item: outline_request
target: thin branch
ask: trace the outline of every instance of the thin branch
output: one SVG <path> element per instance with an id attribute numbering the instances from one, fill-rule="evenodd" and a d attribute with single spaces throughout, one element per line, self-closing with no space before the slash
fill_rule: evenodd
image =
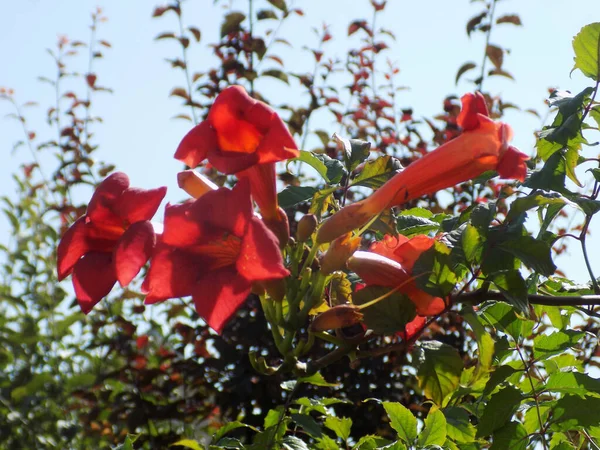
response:
<path id="1" fill-rule="evenodd" d="M 528 297 L 529 304 L 533 304 L 553 306 L 575 306 L 600 305 L 600 295 L 563 296 L 554 296 L 534 294 L 530 294 Z M 479 304 L 488 300 L 502 301 L 506 299 L 503 294 L 499 292 L 489 291 L 487 292 L 475 291 L 459 295 L 453 299 L 456 302 L 463 302 L 473 304 Z"/>
<path id="2" fill-rule="evenodd" d="M 487 50 L 489 45 L 491 33 L 493 26 L 493 21 L 495 9 L 496 4 L 497 0 L 492 0 L 490 8 L 489 21 L 489 27 L 486 34 L 486 39 L 483 59 L 481 67 L 481 73 L 478 85 L 478 91 L 482 91 L 482 86 L 485 74 L 485 69 L 487 58 Z"/>

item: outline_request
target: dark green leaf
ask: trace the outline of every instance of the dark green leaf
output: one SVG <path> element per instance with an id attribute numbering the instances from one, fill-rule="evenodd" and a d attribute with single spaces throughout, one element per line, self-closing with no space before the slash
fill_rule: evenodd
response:
<path id="1" fill-rule="evenodd" d="M 307 433 L 314 438 L 320 438 L 323 434 L 321 426 L 309 415 L 292 413 L 290 418 Z"/>
<path id="2" fill-rule="evenodd" d="M 279 19 L 273 10 L 269 10 L 263 9 L 264 10 L 259 10 L 257 13 L 257 20 L 275 19 Z"/>
<path id="3" fill-rule="evenodd" d="M 298 378 L 297 383 L 305 383 L 310 384 L 315 386 L 326 387 L 335 387 L 339 385 L 338 383 L 331 383 L 327 382 L 321 374 L 317 372 L 317 373 L 306 377 L 302 377 Z"/>
<path id="4" fill-rule="evenodd" d="M 377 334 L 388 335 L 405 329 L 405 325 L 414 319 L 416 315 L 414 303 L 409 300 L 408 297 L 398 292 L 395 292 L 387 298 L 361 310 L 364 315 L 363 319 L 366 326 Z M 392 288 L 377 286 L 367 286 L 353 294 L 353 302 L 357 305 L 361 305 L 388 293 Z"/>
<path id="5" fill-rule="evenodd" d="M 514 422 L 510 422 L 493 433 L 493 443 L 489 450 L 504 450 L 508 449 L 513 450 L 526 450 L 529 442 L 527 430 L 520 423 Z"/>
<path id="6" fill-rule="evenodd" d="M 472 69 L 476 68 L 476 64 L 472 62 L 467 62 L 461 66 L 457 72 L 455 79 L 455 84 L 458 84 L 458 82 L 461 76 L 468 71 Z"/>
<path id="7" fill-rule="evenodd" d="M 496 288 L 502 292 L 508 303 L 514 306 L 517 310 L 526 315 L 529 315 L 528 289 L 526 284 L 519 271 L 515 270 L 509 270 L 505 271 L 497 272 L 487 278 L 490 281 L 494 284 Z"/>
<path id="8" fill-rule="evenodd" d="M 486 395 L 490 394 L 491 392 L 508 378 L 519 370 L 507 365 L 502 365 L 497 367 L 491 375 L 484 389 L 483 394 Z"/>
<path id="9" fill-rule="evenodd" d="M 284 72 L 280 70 L 276 69 L 269 69 L 262 72 L 260 76 L 267 76 L 275 78 L 287 84 L 289 84 L 289 80 L 287 74 Z"/>
<path id="10" fill-rule="evenodd" d="M 283 438 L 282 446 L 282 450 L 309 450 L 309 447 L 300 439 L 294 436 L 287 436 Z"/>
<path id="11" fill-rule="evenodd" d="M 444 401 L 458 386 L 461 373 L 463 369 L 463 361 L 455 348 L 437 341 L 427 341 L 415 346 L 415 358 L 417 369 L 417 377 L 420 387 L 424 390 L 426 397 L 430 399 L 439 406 L 444 406 Z"/>
<path id="12" fill-rule="evenodd" d="M 350 139 L 342 138 L 334 132 L 333 138 L 342 148 L 342 152 L 347 170 L 351 172 L 369 157 L 371 144 L 366 141 L 354 139 Z"/>
<path id="13" fill-rule="evenodd" d="M 268 2 L 280 10 L 284 12 L 287 12 L 287 5 L 285 0 L 267 0 Z"/>
<path id="14" fill-rule="evenodd" d="M 557 267 L 552 260 L 551 253 L 551 244 L 535 238 L 531 236 L 518 236 L 520 237 L 507 240 L 498 244 L 498 248 L 511 254 L 518 258 L 528 267 L 534 271 L 542 275 L 547 276 L 553 275 Z"/>
<path id="15" fill-rule="evenodd" d="M 558 193 L 542 191 L 537 190 L 525 197 L 521 197 L 512 202 L 509 212 L 507 216 L 507 220 L 511 221 L 523 213 L 531 209 L 547 205 L 561 205 L 570 204 L 570 201 Z"/>
<path id="16" fill-rule="evenodd" d="M 413 275 L 417 276 L 416 282 L 419 288 L 433 295 L 445 297 L 454 289 L 458 280 L 453 267 L 450 248 L 440 241 L 436 241 L 433 247 L 422 253 L 416 262 L 413 267 Z"/>
<path id="17" fill-rule="evenodd" d="M 216 443 L 217 442 L 228 433 L 233 430 L 239 428 L 248 428 L 255 431 L 257 430 L 253 427 L 238 421 L 233 421 L 235 422 L 230 422 L 226 424 L 222 427 L 218 429 L 216 433 L 213 436 L 212 442 Z"/>
<path id="18" fill-rule="evenodd" d="M 469 443 L 474 441 L 476 430 L 474 426 L 470 422 L 468 413 L 463 408 L 457 407 L 448 407 L 443 410 L 447 424 L 446 423 L 447 437 L 458 443 Z"/>
<path id="19" fill-rule="evenodd" d="M 339 183 L 345 171 L 342 163 L 323 154 L 318 154 L 308 151 L 300 150 L 299 157 L 289 161 L 291 162 L 296 161 L 300 161 L 309 165 L 318 172 L 325 181 L 329 184 L 334 184 Z"/>
<path id="20" fill-rule="evenodd" d="M 482 307 L 479 313 L 482 318 L 493 327 L 511 336 L 517 342 L 522 335 L 523 327 L 526 321 L 525 321 L 517 317 L 512 306 L 503 302 L 493 302 Z"/>
<path id="21" fill-rule="evenodd" d="M 523 398 L 521 391 L 511 386 L 507 386 L 491 396 L 484 410 L 479 422 L 476 436 L 481 437 L 487 436 L 506 425 L 518 408 Z"/>
<path id="22" fill-rule="evenodd" d="M 567 431 L 582 427 L 586 428 L 596 426 L 600 423 L 600 398 L 588 397 L 582 398 L 578 396 L 566 395 L 557 401 L 552 412 L 552 422 L 551 429 L 557 431 Z"/>
<path id="23" fill-rule="evenodd" d="M 542 168 L 531 173 L 531 174 L 526 180 L 524 184 L 527 187 L 534 189 L 551 190 L 559 192 L 568 192 L 565 188 L 565 178 L 566 174 L 565 163 L 565 159 L 561 152 L 556 152 L 550 156 Z"/>
<path id="24" fill-rule="evenodd" d="M 302 202 L 310 200 L 317 191 L 318 193 L 318 189 L 310 186 L 288 186 L 278 194 L 278 201 L 280 206 L 285 209 L 292 207 Z"/>
<path id="25" fill-rule="evenodd" d="M 558 371 L 551 374 L 548 378 L 545 387 L 548 391 L 558 392 L 576 395 L 583 397 L 594 394 L 600 395 L 600 380 L 591 377 L 583 373 L 573 372 L 564 372 Z"/>

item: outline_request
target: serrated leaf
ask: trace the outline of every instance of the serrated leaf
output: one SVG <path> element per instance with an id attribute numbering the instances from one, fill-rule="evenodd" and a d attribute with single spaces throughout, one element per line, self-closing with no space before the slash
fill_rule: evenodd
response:
<path id="1" fill-rule="evenodd" d="M 533 352 L 536 359 L 545 359 L 550 356 L 558 354 L 576 345 L 583 337 L 586 333 L 572 330 L 557 331 L 549 335 L 539 335 L 534 338 L 534 348 Z"/>
<path id="2" fill-rule="evenodd" d="M 513 255 L 522 261 L 525 265 L 541 275 L 548 276 L 552 275 L 556 270 L 556 266 L 552 260 L 551 251 L 551 244 L 535 238 L 531 236 L 521 236 L 519 237 L 506 240 L 497 244 L 498 248 Z"/>
<path id="3" fill-rule="evenodd" d="M 515 219 L 520 215 L 531 209 L 542 206 L 550 205 L 552 204 L 556 205 L 573 204 L 559 193 L 553 192 L 549 192 L 537 190 L 533 193 L 525 197 L 521 197 L 512 202 L 509 212 L 507 216 L 507 220 L 511 221 Z"/>
<path id="4" fill-rule="evenodd" d="M 222 427 L 218 429 L 216 433 L 213 436 L 212 442 L 216 443 L 229 432 L 239 428 L 248 428 L 255 431 L 257 430 L 251 426 L 238 421 L 234 421 L 226 424 Z"/>
<path id="5" fill-rule="evenodd" d="M 419 435 L 418 440 L 419 446 L 425 447 L 435 445 L 441 446 L 445 443 L 447 434 L 447 423 L 443 412 L 439 409 L 432 412 L 430 411 L 424 422 L 424 430 Z"/>
<path id="6" fill-rule="evenodd" d="M 282 450 L 309 450 L 309 448 L 306 443 L 305 443 L 300 439 L 294 436 L 287 436 L 283 438 L 282 446 Z"/>
<path id="7" fill-rule="evenodd" d="M 475 427 L 470 422 L 467 411 L 459 407 L 448 407 L 443 410 L 443 413 L 446 419 L 446 423 L 447 437 L 458 443 L 470 443 L 474 441 L 476 432 Z"/>
<path id="8" fill-rule="evenodd" d="M 568 431 L 580 427 L 588 427 L 597 426 L 600 422 L 600 398 L 588 397 L 583 398 L 576 396 L 566 395 L 555 403 L 552 413 L 551 430 L 558 431 Z"/>
<path id="9" fill-rule="evenodd" d="M 437 341 L 427 341 L 415 346 L 415 359 L 417 367 L 417 378 L 419 385 L 424 391 L 426 397 L 432 400 L 437 406 L 443 406 L 446 398 L 457 388 L 460 380 L 460 375 L 463 369 L 463 361 L 455 348 Z"/>
<path id="10" fill-rule="evenodd" d="M 361 310 L 364 316 L 363 321 L 368 328 L 372 330 L 377 334 L 388 335 L 404 330 L 406 325 L 415 318 L 416 312 L 414 303 L 405 295 L 396 292 L 387 298 Z M 393 288 L 378 286 L 367 286 L 353 294 L 353 301 L 355 305 L 362 305 L 374 299 L 387 294 Z"/>
<path id="11" fill-rule="evenodd" d="M 351 181 L 351 186 L 362 186 L 374 189 L 381 187 L 384 183 L 398 173 L 399 164 L 392 156 L 387 155 L 365 163 L 361 172 Z"/>
<path id="12" fill-rule="evenodd" d="M 315 374 L 305 377 L 301 377 L 297 379 L 297 383 L 305 383 L 310 384 L 315 386 L 326 387 L 334 387 L 339 386 L 339 383 L 331 383 L 327 382 L 321 374 L 317 372 Z"/>
<path id="13" fill-rule="evenodd" d="M 523 278 L 518 270 L 507 270 L 505 271 L 497 272 L 488 277 L 487 279 L 492 282 L 497 289 L 503 294 L 509 304 L 513 305 L 517 310 L 526 315 L 529 314 L 528 288 Z"/>
<path id="14" fill-rule="evenodd" d="M 574 60 L 575 64 L 573 69 L 579 69 L 586 76 L 596 81 L 600 81 L 600 21 L 584 26 L 581 30 L 573 39 L 573 47 L 575 54 Z"/>
<path id="15" fill-rule="evenodd" d="M 508 424 L 493 433 L 493 442 L 489 450 L 504 450 L 508 449 L 513 450 L 526 450 L 529 443 L 528 432 L 520 423 L 514 422 L 509 422 Z"/>
<path id="16" fill-rule="evenodd" d="M 342 439 L 345 443 L 348 439 L 351 431 L 352 421 L 350 418 L 340 418 L 332 416 L 328 416 L 325 420 L 324 425 L 335 433 L 338 438 Z"/>
<path id="17" fill-rule="evenodd" d="M 319 438 L 323 436 L 323 432 L 321 427 L 310 415 L 292 413 L 291 416 L 292 421 L 298 425 L 307 433 L 314 438 Z"/>
<path id="18" fill-rule="evenodd" d="M 551 374 L 548 378 L 544 388 L 549 391 L 575 395 L 583 397 L 594 394 L 600 395 L 600 380 L 591 377 L 583 373 L 573 372 L 563 372 L 559 371 Z"/>
<path id="19" fill-rule="evenodd" d="M 478 424 L 476 436 L 481 437 L 487 436 L 491 434 L 495 431 L 503 427 L 511 418 L 518 408 L 523 398 L 523 395 L 520 390 L 512 386 L 508 386 L 493 394 L 490 398 L 486 405 Z"/>
<path id="20" fill-rule="evenodd" d="M 237 12 L 231 12 L 226 15 L 222 24 L 220 34 L 221 38 L 231 33 L 237 32 L 240 28 L 240 24 L 244 21 L 246 17 L 243 13 Z"/>
<path id="21" fill-rule="evenodd" d="M 192 450 L 204 450 L 204 447 L 200 445 L 197 441 L 188 439 L 183 439 L 172 444 L 169 446 L 180 446 L 191 449 Z"/>
<path id="22" fill-rule="evenodd" d="M 481 259 L 486 240 L 479 229 L 469 223 L 462 234 L 462 248 L 467 262 L 478 265 L 481 261 Z"/>
<path id="23" fill-rule="evenodd" d="M 455 84 L 457 85 L 462 75 L 468 71 L 473 69 L 477 67 L 475 63 L 472 62 L 468 62 L 464 64 L 458 69 L 455 79 Z"/>
<path id="24" fill-rule="evenodd" d="M 524 183 L 525 186 L 533 189 L 550 190 L 560 192 L 566 191 L 565 186 L 565 182 L 566 174 L 564 157 L 561 152 L 556 152 L 550 156 L 542 168 L 531 173 Z"/>
<path id="25" fill-rule="evenodd" d="M 340 136 L 336 133 L 333 133 L 332 139 L 337 142 L 342 149 L 342 153 L 344 157 L 345 164 L 348 171 L 352 171 L 369 157 L 371 144 L 366 141 L 354 139 L 347 139 Z"/>
<path id="26" fill-rule="evenodd" d="M 318 192 L 318 189 L 310 186 L 286 186 L 286 188 L 278 194 L 278 201 L 280 206 L 285 209 L 292 207 L 298 204 L 311 199 L 314 194 Z"/>
<path id="27" fill-rule="evenodd" d="M 410 445 L 417 438 L 417 420 L 410 410 L 409 410 L 400 403 L 392 402 L 383 402 L 382 404 L 390 420 L 390 426 L 397 432 L 400 439 Z"/>
<path id="28" fill-rule="evenodd" d="M 523 331 L 523 326 L 525 321 L 517 317 L 512 306 L 503 302 L 495 302 L 484 305 L 479 311 L 480 317 L 493 327 L 511 336 L 517 342 L 522 335 Z"/>
<path id="29" fill-rule="evenodd" d="M 300 150 L 298 158 L 293 159 L 289 162 L 300 161 L 309 165 L 318 172 L 325 181 L 329 184 L 335 184 L 339 182 L 344 174 L 345 170 L 341 162 L 326 155 L 322 154 L 318 154 L 308 151 Z"/>
<path id="30" fill-rule="evenodd" d="M 413 266 L 413 275 L 416 276 L 416 283 L 419 288 L 433 295 L 441 297 L 446 297 L 455 287 L 458 280 L 455 272 L 453 269 L 453 263 L 451 255 L 451 249 L 446 245 L 439 241 L 435 241 L 434 245 L 429 249 L 421 254 Z"/>

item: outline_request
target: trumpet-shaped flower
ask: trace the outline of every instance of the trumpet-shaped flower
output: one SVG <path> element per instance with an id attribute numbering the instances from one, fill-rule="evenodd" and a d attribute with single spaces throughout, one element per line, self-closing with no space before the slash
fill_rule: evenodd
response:
<path id="1" fill-rule="evenodd" d="M 215 331 L 220 332 L 226 322 L 245 301 L 250 292 L 254 282 L 286 278 L 289 273 L 284 266 L 275 236 L 258 217 L 254 216 L 247 180 L 241 180 L 232 190 L 221 188 L 206 193 L 197 200 L 178 205 L 168 205 L 165 212 L 164 231 L 153 256 L 148 274 L 142 287 L 147 293 L 145 303 L 150 304 L 171 298 L 191 295 L 198 313 Z"/>
<path id="2" fill-rule="evenodd" d="M 418 314 L 424 316 L 437 314 L 445 310 L 445 303 L 442 298 L 433 296 L 419 289 L 412 279 L 412 270 L 416 261 L 422 253 L 432 247 L 434 243 L 434 239 L 424 235 L 420 235 L 409 239 L 404 236 L 395 236 L 386 235 L 383 240 L 372 244 L 368 252 L 358 251 L 348 261 L 348 267 L 360 276 L 367 285 L 373 285 L 395 287 L 401 286 L 399 292 L 406 294 L 415 305 Z"/>
<path id="3" fill-rule="evenodd" d="M 206 159 L 218 170 L 227 174 L 235 174 L 239 177 L 247 177 L 250 182 L 252 195 L 266 220 L 280 220 L 276 192 L 275 162 L 297 157 L 299 153 L 296 145 L 287 127 L 274 110 L 264 103 L 251 98 L 241 86 L 230 86 L 221 92 L 210 109 L 207 119 L 191 130 L 182 140 L 175 154 L 175 158 L 193 168 Z"/>
<path id="4" fill-rule="evenodd" d="M 88 206 L 86 214 L 77 220 L 67 231 L 62 238 L 57 248 L 58 276 L 60 281 L 72 273 L 76 296 L 83 312 L 87 314 L 101 299 L 109 293 L 117 280 L 123 286 L 129 284 L 150 257 L 156 241 L 153 225 L 149 221 L 154 215 L 166 193 L 166 187 L 149 190 L 138 189 L 129 187 L 129 180 L 126 174 L 119 172 L 108 176 L 97 188 Z"/>
<path id="5" fill-rule="evenodd" d="M 456 123 L 464 130 L 461 135 L 439 147 L 411 164 L 393 177 L 366 199 L 347 206 L 336 213 L 322 225 L 318 232 L 317 240 L 322 243 L 329 242 L 342 234 L 362 226 L 375 216 L 387 208 L 393 207 L 477 177 L 486 171 L 495 170 L 501 177 L 523 181 L 526 175 L 526 164 L 527 156 L 508 144 L 512 137 L 512 131 L 509 125 L 491 120 L 483 96 L 479 93 L 473 94 L 469 93 L 462 97 L 462 109 Z"/>

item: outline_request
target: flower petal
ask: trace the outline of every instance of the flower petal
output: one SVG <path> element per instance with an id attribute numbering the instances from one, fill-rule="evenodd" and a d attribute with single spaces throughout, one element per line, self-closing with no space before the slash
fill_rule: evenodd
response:
<path id="1" fill-rule="evenodd" d="M 92 224 L 86 224 L 86 216 L 82 216 L 66 231 L 59 243 L 57 250 L 57 259 L 58 279 L 60 281 L 70 274 L 73 268 L 83 255 L 90 251 L 104 251 L 111 252 L 116 242 L 112 239 L 104 239 L 90 236 L 90 232 L 93 228 Z"/>
<path id="2" fill-rule="evenodd" d="M 174 155 L 175 159 L 182 161 L 189 167 L 194 168 L 204 160 L 207 156 L 208 152 L 218 148 L 216 131 L 210 125 L 209 121 L 203 121 L 186 134 L 179 145 Z"/>
<path id="3" fill-rule="evenodd" d="M 115 257 L 115 269 L 117 278 L 121 286 L 126 287 L 139 272 L 150 258 L 156 242 L 156 238 L 152 224 L 148 221 L 140 221 L 133 224 L 128 228 L 119 241 L 114 253 Z"/>
<path id="4" fill-rule="evenodd" d="M 210 151 L 207 156 L 211 164 L 218 170 L 226 174 L 234 174 L 246 169 L 258 163 L 259 159 L 259 155 L 255 152 L 249 153 L 243 153 L 221 150 L 216 149 Z"/>
<path id="5" fill-rule="evenodd" d="M 117 227 L 122 226 L 122 221 L 113 210 L 114 204 L 122 193 L 128 188 L 130 183 L 127 175 L 122 172 L 115 172 L 102 181 L 95 191 L 89 203 L 86 214 L 88 221 L 95 223 L 104 225 Z"/>
<path id="6" fill-rule="evenodd" d="M 467 93 L 461 98 L 462 108 L 457 119 L 458 125 L 464 130 L 472 130 L 478 127 L 480 122 L 480 115 L 488 117 L 489 114 L 486 102 L 484 96 L 479 92 L 474 93 Z"/>
<path id="7" fill-rule="evenodd" d="M 416 307 L 417 314 L 424 316 L 430 316 L 438 314 L 445 310 L 446 305 L 443 299 L 439 297 L 436 297 L 428 293 L 417 288 L 413 283 L 405 289 L 401 289 L 400 291 L 406 294 Z"/>
<path id="8" fill-rule="evenodd" d="M 96 304 L 109 293 L 116 282 L 115 272 L 113 264 L 113 258 L 111 253 L 103 252 L 89 252 L 78 261 L 74 268 L 72 278 L 77 300 L 82 310 L 85 314 L 89 313 Z"/>
<path id="9" fill-rule="evenodd" d="M 149 271 L 144 281 L 142 288 L 147 295 L 144 303 L 151 304 L 159 302 L 167 299 L 187 296 L 193 294 L 199 274 L 201 274 L 203 269 L 203 264 L 196 256 L 161 243 L 159 243 L 156 248 L 151 260 Z"/>
<path id="10" fill-rule="evenodd" d="M 191 220 L 195 220 L 206 228 L 217 228 L 231 233 L 239 237 L 243 237 L 249 222 L 253 216 L 253 212 L 248 180 L 242 178 L 232 189 L 222 188 L 207 193 L 192 203 L 190 207 L 189 214 Z"/>
<path id="11" fill-rule="evenodd" d="M 270 231 L 262 221 L 256 217 L 252 217 L 247 228 L 246 233 L 243 238 L 240 253 L 236 263 L 236 267 L 240 274 L 247 280 L 252 281 L 276 279 L 283 278 L 289 275 L 289 271 L 284 267 L 281 253 L 278 245 L 278 241 L 274 234 Z"/>
<path id="12" fill-rule="evenodd" d="M 251 289 L 251 285 L 247 280 L 240 276 L 232 266 L 208 273 L 198 281 L 193 296 L 196 309 L 198 313 L 207 323 L 212 328 L 219 334 L 222 330 L 224 325 L 228 320 L 240 307 L 246 301 Z"/>
<path id="13" fill-rule="evenodd" d="M 394 259 L 402 264 L 402 265 L 408 272 L 412 272 L 412 268 L 417 260 L 423 252 L 429 249 L 434 245 L 435 239 L 425 235 L 417 235 L 407 241 L 399 246 L 394 251 L 395 257 Z"/>
<path id="14" fill-rule="evenodd" d="M 399 263 L 402 263 L 397 258 L 395 252 L 398 247 L 408 242 L 408 238 L 402 235 L 395 236 L 389 235 L 385 235 L 381 241 L 376 241 L 371 244 L 368 250 L 390 259 L 394 260 Z"/>
<path id="15" fill-rule="evenodd" d="M 201 224 L 196 221 L 190 219 L 189 212 L 194 202 L 190 200 L 184 203 L 175 205 L 167 204 L 165 208 L 164 221 L 164 227 L 162 235 L 162 241 L 168 245 L 182 248 L 188 246 L 193 245 L 198 242 L 202 233 L 202 229 Z"/>
<path id="16" fill-rule="evenodd" d="M 149 190 L 137 188 L 129 188 L 124 191 L 114 203 L 113 211 L 127 223 L 130 224 L 140 221 L 150 220 L 154 215 L 158 209 L 166 193 L 167 189 L 165 186 Z"/>
<path id="17" fill-rule="evenodd" d="M 513 146 L 509 146 L 508 148 L 501 157 L 496 170 L 501 178 L 508 179 L 515 179 L 520 181 L 524 181 L 527 174 L 527 166 L 525 162 L 529 159 L 529 156 L 521 152 Z"/>
<path id="18" fill-rule="evenodd" d="M 372 252 L 357 251 L 350 257 L 347 262 L 349 269 L 356 273 L 368 285 L 375 285 L 391 287 L 395 287 L 410 280 L 410 274 L 398 262 Z"/>
<path id="19" fill-rule="evenodd" d="M 257 164 L 237 174 L 240 179 L 244 177 L 249 180 L 251 193 L 254 200 L 260 209 L 262 215 L 265 219 L 270 220 L 277 218 L 278 203 L 276 187 L 276 177 L 275 162 L 268 164 Z"/>

